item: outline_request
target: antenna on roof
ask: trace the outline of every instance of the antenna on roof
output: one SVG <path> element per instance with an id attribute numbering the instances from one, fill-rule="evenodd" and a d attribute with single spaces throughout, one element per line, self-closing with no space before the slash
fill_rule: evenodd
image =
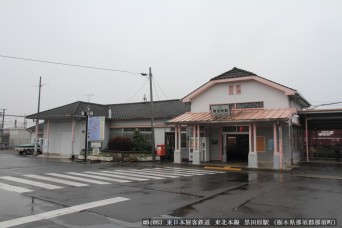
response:
<path id="1" fill-rule="evenodd" d="M 147 102 L 146 94 L 144 94 L 143 101 L 143 102 Z"/>
<path id="2" fill-rule="evenodd" d="M 93 94 L 89 94 L 85 96 L 89 97 L 88 98 L 88 103 L 90 103 L 90 97 L 95 95 Z"/>

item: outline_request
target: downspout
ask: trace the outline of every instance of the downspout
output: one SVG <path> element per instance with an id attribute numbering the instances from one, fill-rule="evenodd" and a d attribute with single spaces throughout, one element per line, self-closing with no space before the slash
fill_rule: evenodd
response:
<path id="1" fill-rule="evenodd" d="M 305 126 L 306 142 L 306 151 L 307 163 L 309 160 L 309 146 L 308 131 L 308 125 L 307 118 L 305 115 Z"/>
<path id="2" fill-rule="evenodd" d="M 283 170 L 283 131 L 282 124 L 280 124 L 279 127 L 279 139 L 280 143 L 279 144 L 280 160 L 280 169 Z"/>
<path id="3" fill-rule="evenodd" d="M 291 159 L 291 165 L 295 164 L 293 162 L 293 153 L 292 144 L 293 146 L 292 141 L 292 115 L 289 119 L 288 125 L 289 139 L 289 147 Z"/>
<path id="4" fill-rule="evenodd" d="M 219 137 L 220 151 L 220 161 L 224 160 L 223 159 L 223 138 L 222 131 L 222 127 L 220 124 L 219 129 Z"/>

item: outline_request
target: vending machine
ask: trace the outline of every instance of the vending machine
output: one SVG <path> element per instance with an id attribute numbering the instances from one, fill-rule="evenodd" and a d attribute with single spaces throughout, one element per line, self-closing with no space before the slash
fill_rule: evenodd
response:
<path id="1" fill-rule="evenodd" d="M 189 162 L 192 162 L 193 160 L 193 154 L 195 150 L 197 151 L 198 149 L 200 156 L 201 163 L 202 162 L 208 162 L 209 160 L 209 138 L 207 137 L 200 137 L 199 140 L 199 148 L 195 148 L 196 146 L 194 140 L 195 140 L 193 137 L 189 137 Z M 196 140 L 197 142 L 198 138 L 196 138 Z"/>
<path id="2" fill-rule="evenodd" d="M 208 162 L 210 160 L 209 157 L 209 138 L 207 137 L 201 137 L 200 140 L 200 148 L 201 162 Z"/>

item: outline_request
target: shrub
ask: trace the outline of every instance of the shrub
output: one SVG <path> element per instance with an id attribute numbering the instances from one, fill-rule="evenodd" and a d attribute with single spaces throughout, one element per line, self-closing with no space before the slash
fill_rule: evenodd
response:
<path id="1" fill-rule="evenodd" d="M 146 141 L 141 134 L 137 131 L 135 131 L 133 137 L 133 150 L 136 151 L 146 151 L 148 149 L 148 145 Z"/>
<path id="2" fill-rule="evenodd" d="M 133 149 L 133 143 L 130 138 L 121 136 L 117 136 L 109 140 L 108 145 L 108 149 L 110 150 L 127 151 L 132 151 Z"/>

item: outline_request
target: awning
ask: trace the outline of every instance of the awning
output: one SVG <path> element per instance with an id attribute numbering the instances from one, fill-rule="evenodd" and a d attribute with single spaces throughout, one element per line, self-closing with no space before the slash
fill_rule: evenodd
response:
<path id="1" fill-rule="evenodd" d="M 289 108 L 287 109 L 254 109 L 236 110 L 232 110 L 231 115 L 229 116 L 215 116 L 208 112 L 187 112 L 179 116 L 174 118 L 167 122 L 167 124 L 180 124 L 203 123 L 221 123 L 244 122 L 269 121 L 283 120 L 287 120 L 297 113 L 297 110 L 294 108 Z"/>

